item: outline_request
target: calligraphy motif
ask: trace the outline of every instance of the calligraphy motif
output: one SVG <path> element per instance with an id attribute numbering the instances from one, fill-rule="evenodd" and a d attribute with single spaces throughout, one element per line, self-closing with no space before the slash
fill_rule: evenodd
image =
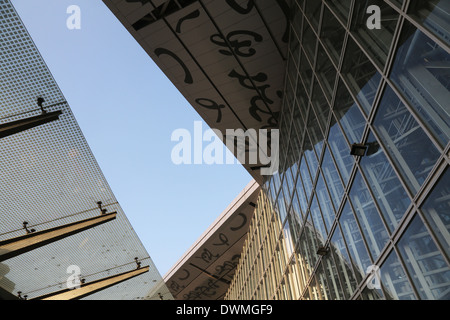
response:
<path id="1" fill-rule="evenodd" d="M 185 280 L 189 278 L 190 274 L 190 272 L 186 269 L 184 267 L 183 271 L 187 274 L 185 277 L 180 277 L 177 279 L 181 280 Z"/>
<path id="2" fill-rule="evenodd" d="M 211 279 L 209 279 L 206 285 L 196 287 L 195 289 L 184 295 L 184 300 L 189 300 L 202 299 L 204 296 L 209 297 L 215 296 L 214 295 L 218 292 L 214 289 L 221 288 Z"/>
<path id="3" fill-rule="evenodd" d="M 221 246 L 224 245 L 229 246 L 228 238 L 227 237 L 224 233 L 220 233 L 219 236 L 219 241 L 220 239 L 221 243 L 214 243 L 213 245 L 217 246 Z"/>
<path id="4" fill-rule="evenodd" d="M 268 98 L 266 94 L 266 90 L 271 87 L 269 86 L 271 85 L 261 85 L 259 86 L 253 85 L 252 81 L 253 82 L 259 82 L 259 83 L 267 81 L 268 77 L 266 73 L 260 72 L 254 76 L 251 76 L 243 75 L 239 73 L 234 69 L 227 75 L 232 78 L 237 78 L 240 84 L 245 88 L 255 90 L 260 94 L 262 99 L 266 102 L 270 104 L 272 104 L 274 101 Z"/>
<path id="5" fill-rule="evenodd" d="M 221 109 L 225 108 L 225 106 L 221 104 L 220 105 L 218 104 L 214 101 L 210 99 L 204 98 L 199 98 L 195 100 L 199 105 L 208 109 L 217 110 L 218 112 L 218 114 L 216 122 L 219 123 L 221 122 L 222 118 L 222 113 Z"/>
<path id="6" fill-rule="evenodd" d="M 213 34 L 210 38 L 211 42 L 217 45 L 224 47 L 232 48 L 233 52 L 225 50 L 219 50 L 220 53 L 224 55 L 231 56 L 233 53 L 237 55 L 243 57 L 249 57 L 253 56 L 256 52 L 255 48 L 251 48 L 253 42 L 250 40 L 241 40 L 237 39 L 233 40 L 233 37 L 238 36 L 248 36 L 252 37 L 255 42 L 260 42 L 264 39 L 261 35 L 255 32 L 247 30 L 237 30 L 235 31 L 229 32 L 225 39 L 221 34 Z M 246 52 L 241 49 L 243 48 L 248 48 Z"/>
<path id="7" fill-rule="evenodd" d="M 169 286 L 174 292 L 177 292 L 185 288 L 185 286 L 181 286 L 176 282 L 174 281 L 173 280 Z"/>
<path id="8" fill-rule="evenodd" d="M 192 19 L 194 19 L 200 16 L 200 12 L 198 9 L 179 19 L 176 26 L 176 31 L 177 33 L 181 33 L 181 25 L 184 21 Z"/>
<path id="9" fill-rule="evenodd" d="M 245 225 L 247 222 L 247 218 L 245 214 L 241 213 L 239 213 L 238 216 L 242 217 L 242 221 L 241 225 L 240 225 L 236 227 L 230 227 L 231 232 L 232 231 L 236 231 L 240 229 L 245 226 Z"/>
<path id="10" fill-rule="evenodd" d="M 237 3 L 236 0 L 226 0 L 226 3 L 231 7 L 237 12 L 241 14 L 247 14 L 252 10 L 254 6 L 254 2 L 253 0 L 249 0 L 246 7 L 244 7 Z"/>
<path id="11" fill-rule="evenodd" d="M 193 83 L 193 79 L 191 74 L 189 70 L 182 60 L 175 54 L 169 50 L 164 48 L 158 48 L 153 52 L 159 57 L 164 54 L 167 55 L 168 55 L 178 62 L 183 69 L 185 73 L 185 75 L 184 82 L 187 84 L 191 84 Z"/>
<path id="12" fill-rule="evenodd" d="M 283 42 L 288 43 L 289 39 L 289 31 L 290 23 L 289 25 L 290 15 L 290 10 L 289 6 L 286 2 L 285 0 L 277 0 L 278 5 L 279 5 L 283 12 L 285 16 L 286 22 L 285 32 L 284 33 L 282 39 Z"/>
<path id="13" fill-rule="evenodd" d="M 228 273 L 229 271 L 233 271 L 236 267 L 238 263 L 240 256 L 239 254 L 235 255 L 231 258 L 231 261 L 226 261 L 221 265 L 217 266 L 215 269 L 217 273 L 217 275 L 220 275 L 225 272 Z"/>
<path id="14" fill-rule="evenodd" d="M 207 263 L 211 262 L 214 258 L 215 259 L 219 257 L 219 255 L 213 255 L 209 250 L 205 248 L 201 254 L 201 256 L 195 258 L 201 259 Z"/>

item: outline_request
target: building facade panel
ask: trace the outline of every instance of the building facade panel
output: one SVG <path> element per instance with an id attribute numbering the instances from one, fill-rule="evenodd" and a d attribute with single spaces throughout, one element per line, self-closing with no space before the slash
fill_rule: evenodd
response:
<path id="1" fill-rule="evenodd" d="M 280 116 L 280 171 L 265 181 L 254 219 L 249 236 L 238 271 L 226 298 L 233 299 L 450 299 L 449 226 L 449 154 L 450 114 L 448 104 L 450 74 L 445 66 L 449 64 L 448 20 L 449 11 L 448 1 L 306 1 L 291 1 L 290 36 L 283 105 Z M 370 29 L 366 23 L 370 17 L 367 5 L 374 5 L 380 9 L 381 29 Z M 250 250 L 261 245 L 254 237 L 263 230 L 273 240 L 264 242 L 261 249 Z M 353 155 L 355 144 L 365 147 L 362 155 Z M 260 223 L 261 217 L 273 216 L 269 224 Z M 263 261 L 257 260 L 259 252 L 264 256 Z"/>

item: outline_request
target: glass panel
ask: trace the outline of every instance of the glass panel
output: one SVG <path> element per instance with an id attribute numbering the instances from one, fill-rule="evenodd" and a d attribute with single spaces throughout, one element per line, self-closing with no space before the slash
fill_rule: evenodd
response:
<path id="1" fill-rule="evenodd" d="M 401 8 L 403 4 L 404 0 L 389 0 L 397 6 L 397 7 Z M 428 0 L 424 0 L 426 1 Z"/>
<path id="2" fill-rule="evenodd" d="M 310 174 L 309 175 L 308 165 L 306 161 L 306 157 L 304 156 L 303 155 L 300 166 L 300 171 L 303 184 L 305 193 L 306 199 L 309 199 L 311 194 L 312 188 L 312 182 Z"/>
<path id="3" fill-rule="evenodd" d="M 322 174 L 319 173 L 318 180 L 316 187 L 316 193 L 318 200 L 326 226 L 328 232 L 330 231 L 334 220 L 335 216 L 334 210 L 326 187 L 323 179 Z"/>
<path id="4" fill-rule="evenodd" d="M 387 300 L 416 300 L 416 298 L 411 285 L 403 268 L 399 260 L 397 255 L 393 249 L 388 257 L 381 267 L 379 271 L 381 276 L 381 281 Z"/>
<path id="5" fill-rule="evenodd" d="M 307 159 L 308 166 L 310 170 L 312 180 L 314 180 L 318 167 L 318 161 L 315 154 L 313 147 L 313 144 L 311 144 L 308 133 L 306 133 L 305 136 L 305 140 L 303 148 L 304 155 Z M 321 130 L 317 128 L 316 128 L 316 130 Z"/>
<path id="6" fill-rule="evenodd" d="M 356 280 L 351 266 L 352 262 L 348 254 L 345 243 L 340 230 L 339 225 L 335 229 L 333 236 L 330 243 L 330 252 L 331 252 L 335 262 L 335 266 L 342 284 L 344 290 L 345 298 L 348 300 L 353 293 L 357 285 L 357 281 Z M 328 259 L 329 255 L 326 256 Z"/>
<path id="7" fill-rule="evenodd" d="M 328 186 L 336 213 L 341 202 L 342 197 L 344 190 L 337 170 L 335 166 L 328 148 L 326 149 L 322 165 L 322 170 L 327 187 Z"/>
<path id="8" fill-rule="evenodd" d="M 369 5 L 367 1 L 355 1 L 355 5 L 354 9 L 351 29 L 352 33 L 358 40 L 366 50 L 367 53 L 379 64 L 380 68 L 384 67 L 399 17 L 398 13 L 386 3 L 381 0 L 371 0 L 370 5 L 375 5 L 380 10 L 380 14 L 379 18 L 381 19 L 379 28 L 369 28 L 367 23 L 373 22 L 372 15 L 377 14 L 371 11 L 367 12 Z"/>
<path id="9" fill-rule="evenodd" d="M 299 171 L 299 174 L 296 185 L 296 189 L 298 197 L 298 202 L 299 200 L 300 207 L 303 213 L 306 213 L 308 205 L 308 202 L 305 194 L 306 190 L 302 181 L 302 179 Z"/>
<path id="10" fill-rule="evenodd" d="M 360 172 L 357 172 L 350 193 L 350 197 L 357 217 L 362 229 L 371 253 L 374 260 L 376 260 L 384 246 L 388 242 L 389 238 L 388 234 L 379 215 L 372 198 L 361 176 Z"/>
<path id="11" fill-rule="evenodd" d="M 281 222 L 283 222 L 287 214 L 285 204 L 283 193 L 283 189 L 282 191 L 281 189 L 277 200 L 277 207 L 280 217 Z"/>
<path id="12" fill-rule="evenodd" d="M 450 54 L 445 51 L 434 42 L 408 22 L 405 21 L 400 42 L 399 50 L 396 55 L 391 75 L 392 80 L 401 91 L 404 97 L 409 101 L 410 105 L 414 108 L 424 124 L 440 142 L 442 146 L 446 146 L 450 138 L 450 110 L 448 106 L 450 99 Z"/>
<path id="13" fill-rule="evenodd" d="M 345 36 L 345 31 L 341 24 L 337 20 L 334 15 L 330 12 L 327 6 L 324 6 L 324 15 L 321 30 L 321 34 L 320 36 L 322 41 L 330 53 L 332 58 L 336 65 L 338 65 L 340 58 L 343 44 Z"/>
<path id="14" fill-rule="evenodd" d="M 346 242 L 352 262 L 351 265 L 352 265 L 359 283 L 365 275 L 367 269 L 372 263 L 368 254 L 356 220 L 350 205 L 348 201 L 343 210 L 339 220 L 339 223 L 341 227 L 343 236 Z"/>
<path id="15" fill-rule="evenodd" d="M 317 261 L 317 251 L 318 247 L 316 243 L 316 231 L 311 221 L 311 215 L 309 215 L 306 223 L 303 229 L 300 242 L 304 259 L 305 259 L 305 264 L 307 268 L 308 279 Z"/>
<path id="16" fill-rule="evenodd" d="M 417 214 L 398 243 L 398 248 L 419 294 L 422 299 L 437 300 L 450 300 L 450 269 L 448 264 L 438 249 L 419 216 Z"/>
<path id="17" fill-rule="evenodd" d="M 313 0 L 307 0 L 305 6 L 305 14 L 307 18 L 312 25 L 315 30 L 319 29 L 318 28 L 320 16 L 321 6 L 322 2 L 321 1 Z"/>
<path id="18" fill-rule="evenodd" d="M 421 207 L 427 221 L 430 225 L 437 236 L 441 244 L 448 256 L 450 256 L 450 170 L 448 167 L 431 193 Z"/>
<path id="19" fill-rule="evenodd" d="M 343 20 L 343 21 L 345 25 L 348 18 L 348 17 L 352 1 L 353 0 L 342 0 L 338 1 L 334 0 L 327 0 L 327 3 L 338 16 Z"/>
<path id="20" fill-rule="evenodd" d="M 295 241 L 295 238 L 293 239 L 289 222 L 287 220 L 283 228 L 284 241 L 285 243 L 287 259 L 289 260 L 293 252 L 293 241 Z"/>
<path id="21" fill-rule="evenodd" d="M 415 120 L 413 116 L 408 110 L 389 86 L 387 86 L 382 99 L 374 121 L 374 126 L 381 139 L 401 173 L 411 190 L 417 192 L 440 155 L 438 151 Z"/>
<path id="22" fill-rule="evenodd" d="M 425 27 L 443 40 L 450 45 L 450 2 L 447 0 L 415 0 L 411 1 L 409 9 L 410 14 L 416 17 Z"/>
<path id="23" fill-rule="evenodd" d="M 378 289 L 370 289 L 366 287 L 365 287 L 362 293 L 362 299 L 365 300 L 380 300 L 384 299 L 382 292 Z"/>
<path id="24" fill-rule="evenodd" d="M 314 230 L 316 231 L 317 237 L 321 246 L 324 245 L 327 238 L 327 231 L 324 223 L 323 220 L 320 209 L 318 205 L 316 196 L 314 194 L 312 203 L 310 208 L 310 212 L 314 225 Z"/>
<path id="25" fill-rule="evenodd" d="M 365 119 L 356 103 L 350 94 L 342 81 L 340 81 L 337 92 L 334 107 L 334 111 L 350 143 L 356 143 L 361 142 L 362 137 L 366 123 Z"/>
<path id="26" fill-rule="evenodd" d="M 307 94 L 309 95 L 311 86 L 312 80 L 313 71 L 310 63 L 306 57 L 306 56 L 303 49 L 302 53 L 300 63 L 299 73 L 303 82 Z"/>
<path id="27" fill-rule="evenodd" d="M 306 121 L 307 117 L 308 105 L 308 97 L 307 95 L 304 87 L 302 81 L 299 80 L 297 83 L 297 89 L 296 93 L 298 109 L 299 109 L 303 121 L 299 120 L 300 128 L 301 128 L 305 127 L 303 125 Z"/>
<path id="28" fill-rule="evenodd" d="M 291 29 L 291 35 L 289 43 L 290 54 L 290 58 L 294 61 L 294 65 L 298 66 L 300 53 L 300 45 L 299 40 L 296 33 L 294 32 L 292 28 Z"/>
<path id="29" fill-rule="evenodd" d="M 350 149 L 340 129 L 338 124 L 336 122 L 334 117 L 332 117 L 333 122 L 332 122 L 328 138 L 328 144 L 332 152 L 333 156 L 335 160 L 340 173 L 343 179 L 344 185 L 347 185 L 354 162 L 354 157 L 350 153 Z"/>
<path id="30" fill-rule="evenodd" d="M 316 43 L 317 41 L 317 37 L 308 23 L 304 23 L 304 29 L 302 41 L 302 45 L 308 57 L 311 64 L 314 64 Z M 317 0 L 312 0 L 315 1 Z"/>
<path id="31" fill-rule="evenodd" d="M 296 190 L 295 189 L 294 194 L 292 201 L 292 210 L 294 214 L 297 218 L 296 217 L 296 222 L 299 226 L 298 229 L 300 230 L 301 227 L 303 223 L 304 213 L 301 208 L 300 203 L 298 199 L 298 194 L 302 192 L 301 190 Z"/>
<path id="32" fill-rule="evenodd" d="M 395 230 L 400 220 L 403 216 L 411 202 L 406 192 L 385 155 L 374 135 L 370 132 L 367 142 L 370 151 L 361 160 L 361 167 L 369 186 L 373 193 L 385 220 L 391 232 Z"/>
<path id="33" fill-rule="evenodd" d="M 316 70 L 316 74 L 322 86 L 324 93 L 330 102 L 334 90 L 334 86 L 336 78 L 337 73 L 335 68 L 322 46 L 319 44 L 318 48 Z M 319 94 L 323 97 L 323 93 L 320 90 Z M 316 90 L 314 90 L 313 97 L 314 95 Z"/>
<path id="34" fill-rule="evenodd" d="M 312 108 L 309 113 L 314 112 L 317 118 L 322 129 L 322 132 L 326 132 L 327 127 L 328 123 L 328 119 L 330 112 L 330 108 L 328 103 L 319 84 L 315 78 L 313 92 L 311 99 L 312 103 Z M 313 128 L 315 124 L 308 123 L 308 127 Z M 318 139 L 320 139 L 324 136 L 321 134 L 317 134 Z"/>
<path id="35" fill-rule="evenodd" d="M 353 40 L 349 36 L 346 52 L 346 56 L 344 59 L 344 63 L 342 73 L 350 89 L 361 104 L 367 114 L 369 113 L 372 107 L 373 101 L 381 79 L 381 76 L 374 66 Z"/>

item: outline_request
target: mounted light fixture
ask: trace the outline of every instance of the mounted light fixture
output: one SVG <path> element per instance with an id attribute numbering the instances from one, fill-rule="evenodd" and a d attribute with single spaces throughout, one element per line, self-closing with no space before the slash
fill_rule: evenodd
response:
<path id="1" fill-rule="evenodd" d="M 40 96 L 37 100 L 37 104 L 41 110 L 41 114 L 36 116 L 31 117 L 14 121 L 8 123 L 0 124 L 0 138 L 8 136 L 30 129 L 53 121 L 58 120 L 60 115 L 63 114 L 61 110 L 50 112 L 48 112 L 44 109 L 43 104 L 45 100 Z"/>
<path id="2" fill-rule="evenodd" d="M 374 154 L 378 151 L 380 146 L 378 142 L 376 141 L 372 141 L 374 142 L 364 143 L 366 144 L 360 143 L 354 143 L 352 144 L 350 154 L 355 156 L 359 156 L 361 157 L 366 155 L 369 156 Z"/>
<path id="3" fill-rule="evenodd" d="M 329 251 L 329 248 L 327 247 L 319 247 L 316 253 L 321 256 L 325 256 Z"/>

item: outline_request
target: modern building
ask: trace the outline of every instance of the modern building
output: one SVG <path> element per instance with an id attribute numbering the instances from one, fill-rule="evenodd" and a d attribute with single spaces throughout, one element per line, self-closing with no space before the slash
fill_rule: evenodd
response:
<path id="1" fill-rule="evenodd" d="M 235 275 L 236 269 L 240 259 L 241 253 L 254 212 L 260 189 L 259 184 L 253 181 L 247 185 L 210 226 L 167 273 L 163 279 L 174 298 L 180 300 L 222 300 L 226 294 Z"/>
<path id="2" fill-rule="evenodd" d="M 450 2 L 446 0 L 306 0 L 246 1 L 104 0 L 104 2 L 212 129 L 217 128 L 225 134 L 226 129 L 280 129 L 279 171 L 271 176 L 261 175 L 261 165 L 242 164 L 262 187 L 235 274 L 225 297 L 229 299 L 450 299 L 450 173 L 449 168 L 450 102 Z"/>
<path id="3" fill-rule="evenodd" d="M 140 241 L 103 175 L 72 113 L 68 103 L 60 90 L 17 13 L 9 0 L 0 0 L 0 299 L 25 299 L 30 300 L 59 299 L 154 299 L 173 299 L 148 253 Z"/>

